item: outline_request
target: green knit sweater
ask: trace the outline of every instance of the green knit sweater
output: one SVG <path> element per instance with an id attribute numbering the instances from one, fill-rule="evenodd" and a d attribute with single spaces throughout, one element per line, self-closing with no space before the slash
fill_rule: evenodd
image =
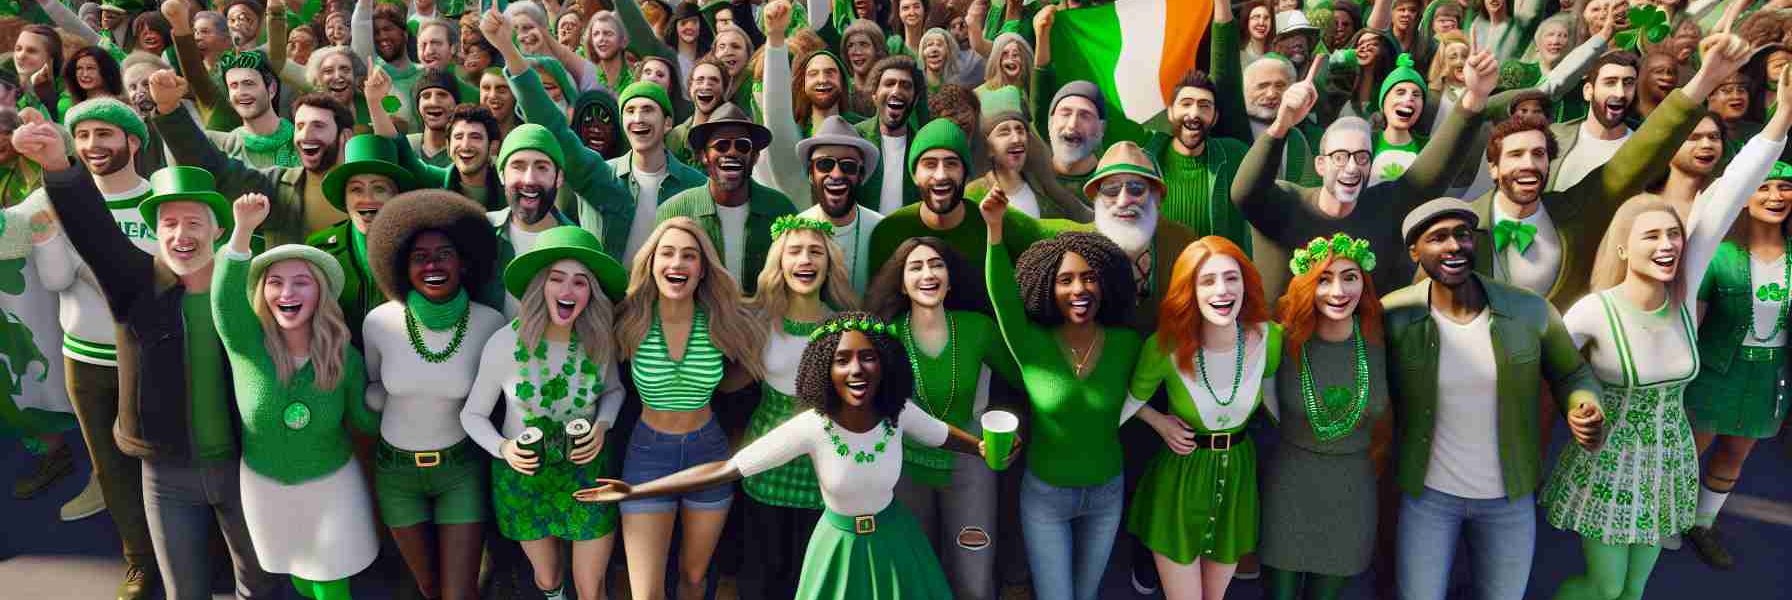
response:
<path id="1" fill-rule="evenodd" d="M 236 402 L 243 422 L 242 433 L 243 460 L 251 470 L 285 484 L 296 484 L 331 474 L 350 459 L 352 446 L 344 420 L 349 419 L 356 428 L 369 433 L 378 431 L 378 416 L 366 407 L 363 398 L 366 382 L 363 357 L 351 346 L 345 345 L 341 375 L 334 389 L 320 390 L 313 384 L 313 367 L 309 363 L 283 384 L 278 379 L 275 367 L 264 346 L 260 321 L 253 311 L 247 294 L 249 263 L 247 257 L 223 251 L 217 255 L 212 298 L 214 319 L 232 367 Z"/>
<path id="2" fill-rule="evenodd" d="M 912 360 L 916 377 L 914 403 L 940 420 L 968 431 L 979 431 L 973 422 L 977 416 L 975 407 L 981 370 L 987 365 L 996 374 L 1012 384 L 1021 381 L 1012 353 L 1004 346 L 994 321 L 984 314 L 968 311 L 949 311 L 947 315 L 948 343 L 936 356 L 930 356 L 915 345 L 908 314 L 897 318 L 895 324 Z M 951 482 L 956 456 L 949 450 L 923 445 L 904 438 L 904 474 L 917 482 L 934 487 L 943 487 Z"/>
<path id="3" fill-rule="evenodd" d="M 989 244 L 986 253 L 986 282 L 1001 332 L 1019 367 L 1033 408 L 1030 429 L 1033 439 L 1029 446 L 1028 470 L 1046 483 L 1060 487 L 1080 487 L 1100 484 L 1122 475 L 1122 453 L 1118 435 L 1119 419 L 1141 346 L 1140 336 L 1128 327 L 1104 327 L 1101 351 L 1092 372 L 1079 380 L 1060 347 L 1061 342 L 1053 329 L 1031 322 L 1025 313 L 1007 247 Z"/>
<path id="4" fill-rule="evenodd" d="M 1208 139 L 1202 156 L 1186 156 L 1174 150 L 1172 144 L 1166 143 L 1158 155 L 1166 191 L 1161 207 L 1163 216 L 1188 228 L 1199 238 L 1209 235 L 1219 235 L 1235 243 L 1248 255 L 1252 252 L 1250 227 L 1244 216 L 1230 200 L 1229 194 L 1233 179 L 1249 148 L 1234 139 L 1213 137 Z"/>

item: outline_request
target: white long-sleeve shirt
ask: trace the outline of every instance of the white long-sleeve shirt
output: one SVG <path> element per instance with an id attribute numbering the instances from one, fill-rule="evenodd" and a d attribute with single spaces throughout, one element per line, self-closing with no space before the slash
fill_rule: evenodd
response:
<path id="1" fill-rule="evenodd" d="M 460 415 L 461 424 L 468 435 L 494 457 L 502 458 L 499 448 L 504 440 L 516 438 L 525 429 L 524 415 L 547 416 L 562 424 L 575 418 L 588 418 L 597 429 L 607 430 L 615 421 L 625 394 L 615 360 L 605 361 L 595 401 L 582 408 L 571 407 L 573 396 L 588 383 L 582 376 L 569 377 L 569 393 L 553 405 L 549 414 L 532 402 L 527 407 L 515 397 L 516 385 L 523 380 L 514 357 L 518 333 L 508 325 L 494 332 L 484 346 L 477 377 Z M 558 368 L 567 358 L 570 344 L 549 342 L 545 363 L 532 363 L 526 367 L 533 375 L 546 363 L 550 374 L 558 373 Z M 507 402 L 502 431 L 492 425 L 491 414 L 500 396 Z M 530 382 L 540 391 L 542 381 L 533 377 Z"/>
<path id="2" fill-rule="evenodd" d="M 834 424 L 831 431 L 850 448 L 846 455 L 839 454 L 827 430 L 830 420 L 813 410 L 804 410 L 739 451 L 728 463 L 746 478 L 784 464 L 805 454 L 813 461 L 823 501 L 828 510 L 847 516 L 874 515 L 882 511 L 893 500 L 893 490 L 902 472 L 903 459 L 901 437 L 905 436 L 925 446 L 940 447 L 948 440 L 949 430 L 946 424 L 909 402 L 897 418 L 894 434 L 886 438 L 881 424 L 861 434 Z M 867 463 L 857 463 L 854 457 L 860 450 L 874 457 Z M 874 448 L 881 441 L 886 442 L 884 452 L 875 452 Z"/>
<path id="3" fill-rule="evenodd" d="M 371 310 L 363 322 L 363 337 L 369 387 L 366 394 L 367 406 L 382 413 L 381 439 L 400 450 L 419 452 L 445 449 L 468 437 L 459 417 L 480 369 L 479 362 L 482 355 L 480 340 L 487 340 L 507 323 L 498 311 L 476 302 L 469 302 L 469 323 L 462 345 L 455 354 L 442 363 L 428 363 L 412 347 L 408 338 L 404 302 L 389 301 Z M 454 331 L 434 331 L 418 324 L 424 346 L 435 352 L 450 346 Z"/>

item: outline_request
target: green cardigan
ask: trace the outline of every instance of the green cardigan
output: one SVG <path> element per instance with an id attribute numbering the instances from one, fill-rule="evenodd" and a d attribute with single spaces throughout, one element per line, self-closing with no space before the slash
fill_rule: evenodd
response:
<path id="1" fill-rule="evenodd" d="M 1702 371 L 1720 375 L 1728 372 L 1730 365 L 1734 363 L 1753 320 L 1753 302 L 1756 294 L 1751 284 L 1751 268 L 1749 252 L 1744 246 L 1733 241 L 1725 241 L 1719 247 L 1698 292 L 1698 300 L 1707 307 L 1698 331 L 1698 350 Z"/>
<path id="2" fill-rule="evenodd" d="M 296 484 L 330 475 L 349 461 L 353 446 L 344 423 L 345 418 L 362 432 L 377 432 L 380 418 L 365 405 L 363 395 L 366 385 L 365 366 L 360 353 L 351 346 L 343 347 L 342 370 L 334 388 L 324 391 L 313 384 L 313 365 L 307 364 L 282 384 L 265 347 L 261 322 L 252 310 L 248 294 L 248 257 L 220 252 L 213 277 L 212 310 L 220 338 L 230 359 L 236 400 L 242 421 L 243 461 L 251 470 L 285 484 Z"/>
<path id="3" fill-rule="evenodd" d="M 1535 491 L 1542 474 L 1539 401 L 1540 386 L 1547 381 L 1564 413 L 1585 402 L 1598 403 L 1600 384 L 1574 344 L 1557 311 L 1539 295 L 1474 274 L 1473 281 L 1485 290 L 1490 316 L 1490 333 L 1496 365 L 1498 453 L 1507 498 L 1516 500 Z M 1389 369 L 1389 390 L 1394 402 L 1398 447 L 1396 481 L 1401 491 L 1415 497 L 1424 491 L 1439 396 L 1447 392 L 1439 378 L 1439 336 L 1429 300 L 1430 281 L 1405 287 L 1382 298 L 1392 365 Z"/>

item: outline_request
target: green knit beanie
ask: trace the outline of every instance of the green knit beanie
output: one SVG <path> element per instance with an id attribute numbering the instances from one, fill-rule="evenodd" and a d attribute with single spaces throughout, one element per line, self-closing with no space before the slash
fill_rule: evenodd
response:
<path id="1" fill-rule="evenodd" d="M 911 141 L 907 158 L 907 168 L 911 174 L 920 157 L 929 150 L 938 149 L 947 149 L 952 151 L 968 166 L 970 162 L 968 142 L 964 132 L 951 120 L 943 118 L 935 118 L 920 129 Z"/>
<path id="2" fill-rule="evenodd" d="M 1423 76 L 1414 67 L 1414 61 L 1410 54 L 1402 53 L 1396 58 L 1396 66 L 1386 77 L 1382 83 L 1376 101 L 1378 108 L 1396 84 L 1406 82 L 1415 84 L 1419 89 L 1419 94 L 1422 98 L 1428 93 L 1427 86 Z"/>
<path id="3" fill-rule="evenodd" d="M 1018 120 L 1026 122 L 1028 118 L 1022 93 L 1016 86 L 1008 85 L 996 89 L 984 91 L 978 94 L 981 112 L 981 123 L 980 128 L 983 135 L 987 135 L 998 125 L 1009 120 Z"/>
<path id="4" fill-rule="evenodd" d="M 505 138 L 500 150 L 499 160 L 496 166 L 501 170 L 513 153 L 523 150 L 537 150 L 547 155 L 557 168 L 562 166 L 564 162 L 563 151 L 553 133 L 540 124 L 527 123 L 514 128 Z"/>
<path id="5" fill-rule="evenodd" d="M 126 135 L 135 136 L 141 144 L 148 139 L 148 131 L 145 123 L 134 110 L 119 100 L 108 97 L 97 97 L 82 102 L 71 107 L 64 116 L 64 121 L 68 130 L 72 132 L 79 123 L 90 120 L 97 120 L 120 127 Z"/>
<path id="6" fill-rule="evenodd" d="M 657 83 L 649 81 L 636 81 L 624 88 L 619 98 L 618 106 L 625 107 L 630 100 L 643 97 L 651 100 L 658 104 L 662 111 L 669 115 L 673 112 L 669 96 L 665 89 Z"/>

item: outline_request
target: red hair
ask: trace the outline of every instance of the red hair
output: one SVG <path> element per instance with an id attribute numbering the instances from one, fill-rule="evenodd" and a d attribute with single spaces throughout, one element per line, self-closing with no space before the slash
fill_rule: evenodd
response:
<path id="1" fill-rule="evenodd" d="M 1277 321 L 1283 326 L 1283 346 L 1288 358 L 1300 358 L 1303 346 L 1313 335 L 1318 323 L 1318 317 L 1315 305 L 1320 276 L 1340 257 L 1333 255 L 1317 263 L 1304 274 L 1291 278 L 1277 306 Z M 1358 266 L 1363 278 L 1363 290 L 1356 309 L 1361 334 L 1368 343 L 1380 345 L 1382 338 L 1382 308 L 1369 271 Z"/>
<path id="2" fill-rule="evenodd" d="M 1223 237 L 1209 235 L 1186 246 L 1173 265 L 1169 285 L 1159 308 L 1158 341 L 1160 348 L 1173 356 L 1176 366 L 1185 371 L 1193 369 L 1194 352 L 1203 344 L 1200 335 L 1202 319 L 1196 298 L 1197 274 L 1208 259 L 1215 256 L 1229 256 L 1239 264 L 1244 284 L 1244 291 L 1238 320 L 1243 325 L 1255 325 L 1269 320 L 1261 277 L 1249 259 L 1237 245 Z"/>

